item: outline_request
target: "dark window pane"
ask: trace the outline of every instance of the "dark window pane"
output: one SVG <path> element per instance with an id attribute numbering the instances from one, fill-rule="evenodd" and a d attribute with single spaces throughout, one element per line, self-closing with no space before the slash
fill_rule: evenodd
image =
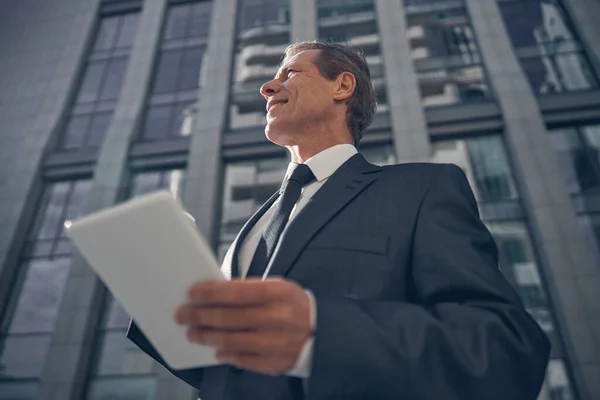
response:
<path id="1" fill-rule="evenodd" d="M 0 381 L 0 400 L 36 400 L 39 383 L 30 381 L 26 382 L 20 382 L 18 381 L 14 382 L 6 381 L 4 382 Z"/>
<path id="2" fill-rule="evenodd" d="M 99 147 L 102 143 L 105 137 L 112 118 L 112 112 L 105 113 L 99 113 L 93 116 L 91 123 L 87 140 L 87 145 L 90 147 Z"/>
<path id="3" fill-rule="evenodd" d="M 117 34 L 119 19 L 118 17 L 109 17 L 107 18 L 102 18 L 100 22 L 100 26 L 97 34 L 95 43 L 94 48 L 95 51 L 100 50 L 106 50 L 111 49 L 113 45 Z"/>
<path id="4" fill-rule="evenodd" d="M 119 375 L 148 374 L 152 372 L 153 360 L 144 353 L 132 342 L 126 336 L 126 330 L 119 330 L 104 333 L 99 343 L 100 349 L 94 370 L 94 375 Z"/>
<path id="5" fill-rule="evenodd" d="M 182 57 L 182 50 L 172 50 L 170 51 L 163 51 L 161 54 L 156 73 L 153 91 L 155 93 L 160 93 L 174 91 L 176 88 L 176 83 L 178 78 L 180 65 Z"/>
<path id="6" fill-rule="evenodd" d="M 589 65 L 582 53 L 568 53 L 566 54 L 556 54 L 543 57 L 530 57 L 521 59 L 522 66 L 534 91 L 538 94 L 549 94 L 569 91 L 586 90 L 597 86 L 597 83 L 592 73 Z"/>
<path id="7" fill-rule="evenodd" d="M 198 3 L 194 4 L 192 17 L 190 23 L 188 34 L 189 37 L 204 37 L 208 36 L 210 26 L 212 6 L 212 1 L 203 1 Z"/>
<path id="8" fill-rule="evenodd" d="M 520 47 L 535 46 L 540 43 L 565 40 L 574 38 L 569 26 L 566 16 L 562 8 L 557 3 L 557 1 L 537 0 L 529 1 L 500 1 L 499 4 L 503 18 L 507 27 L 508 32 L 515 47 Z"/>
<path id="9" fill-rule="evenodd" d="M 95 101 L 97 98 L 106 65 L 106 61 L 99 61 L 97 62 L 93 62 L 88 64 L 80 87 L 78 96 L 77 103 L 83 103 Z"/>
<path id="10" fill-rule="evenodd" d="M 11 336 L 0 338 L 0 347 L 1 351 L 0 358 L 0 379 L 38 378 L 41 374 L 47 352 L 50 342 L 50 335 L 44 335 Z"/>
<path id="11" fill-rule="evenodd" d="M 87 399 L 92 400 L 155 400 L 156 380 L 154 377 L 125 377 L 123 378 L 110 378 L 94 379 L 90 384 L 89 393 Z"/>
<path id="12" fill-rule="evenodd" d="M 51 260 L 35 260 L 20 267 L 28 270 L 23 284 L 18 294 L 19 298 L 15 308 L 8 332 L 12 334 L 17 333 L 28 333 L 51 332 L 53 328 L 68 273 L 70 262 L 69 257 Z"/>
<path id="13" fill-rule="evenodd" d="M 175 105 L 173 110 L 172 123 L 169 133 L 174 136 L 185 135 L 189 135 L 188 127 L 184 125 L 186 117 L 190 111 L 188 109 L 194 102 L 183 102 Z"/>
<path id="14" fill-rule="evenodd" d="M 147 139 L 164 137 L 168 136 L 171 125 L 171 119 L 172 105 L 167 105 L 165 106 L 152 106 L 148 109 L 145 122 L 143 137 Z"/>
<path id="15" fill-rule="evenodd" d="M 132 14 L 126 15 L 121 18 L 121 22 L 118 39 L 117 40 L 116 47 L 119 48 L 130 47 L 133 42 L 137 28 L 138 18 L 139 20 L 139 13 Z"/>
<path id="16" fill-rule="evenodd" d="M 147 172 L 143 173 L 136 174 L 134 178 L 131 192 L 129 198 L 142 195 L 156 191 L 159 187 L 161 180 L 161 172 Z"/>
<path id="17" fill-rule="evenodd" d="M 101 100 L 107 100 L 114 99 L 118 98 L 121 89 L 122 83 L 126 69 L 128 59 L 126 58 L 111 59 L 108 69 L 102 90 L 102 93 L 100 97 Z"/>
<path id="18" fill-rule="evenodd" d="M 90 120 L 90 115 L 72 116 L 69 121 L 66 127 L 63 139 L 62 147 L 65 149 L 76 149 L 82 147 L 84 143 L 87 133 Z"/>
<path id="19" fill-rule="evenodd" d="M 65 214 L 64 220 L 73 220 L 81 216 L 88 198 L 88 195 L 91 189 L 92 184 L 92 180 L 79 180 L 74 182 L 74 187 L 69 199 Z M 61 228 L 61 236 L 65 237 L 64 230 L 64 224 Z"/>
<path id="20" fill-rule="evenodd" d="M 171 6 L 169 9 L 166 26 L 165 28 L 164 39 L 167 40 L 180 39 L 186 37 L 186 31 L 190 13 L 191 9 L 191 4 L 183 4 L 185 5 Z"/>
<path id="21" fill-rule="evenodd" d="M 200 71 L 204 50 L 202 47 L 192 47 L 185 50 L 183 61 L 179 75 L 179 79 L 178 90 L 185 90 L 197 88 L 199 85 L 199 79 Z"/>
<path id="22" fill-rule="evenodd" d="M 105 314 L 105 319 L 103 327 L 107 329 L 113 329 L 118 328 L 127 329 L 129 325 L 130 321 L 130 317 L 117 301 L 111 297 L 110 302 L 109 308 Z"/>
<path id="23" fill-rule="evenodd" d="M 41 212 L 43 216 L 42 222 L 37 230 L 37 239 L 51 239 L 58 236 L 59 229 L 59 225 L 64 222 L 63 212 L 68 193 L 70 189 L 70 182 L 61 182 L 52 185 L 48 190 L 49 196 L 44 195 L 44 204 L 41 205 L 38 212 Z"/>

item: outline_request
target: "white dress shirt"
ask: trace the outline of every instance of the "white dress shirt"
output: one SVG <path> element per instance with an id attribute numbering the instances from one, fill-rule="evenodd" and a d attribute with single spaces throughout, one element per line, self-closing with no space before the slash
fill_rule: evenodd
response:
<path id="1" fill-rule="evenodd" d="M 317 179 L 304 187 L 299 198 L 292 211 L 289 220 L 280 237 L 285 236 L 285 231 L 290 222 L 337 169 L 350 158 L 357 153 L 357 149 L 352 145 L 348 144 L 340 144 L 329 148 L 317 154 L 304 162 L 311 170 Z M 251 229 L 248 233 L 240 247 L 238 261 L 239 273 L 241 277 L 245 277 L 257 247 L 263 229 L 274 211 L 274 207 L 278 200 L 263 215 Z M 305 344 L 293 369 L 287 372 L 287 375 L 306 379 L 310 376 L 313 342 L 312 336 Z M 316 323 L 316 306 L 314 298 L 311 292 L 307 291 L 311 301 L 311 323 L 314 331 Z M 284 182 L 290 174 L 295 164 L 289 163 Z M 272 257 L 276 256 L 280 243 L 278 243 Z M 229 252 L 234 251 L 230 247 Z"/>

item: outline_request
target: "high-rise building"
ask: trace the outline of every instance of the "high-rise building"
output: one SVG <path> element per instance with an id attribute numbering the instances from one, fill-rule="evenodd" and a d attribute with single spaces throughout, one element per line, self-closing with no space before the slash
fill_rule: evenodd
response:
<path id="1" fill-rule="evenodd" d="M 153 190 L 166 189 L 181 199 L 221 257 L 247 218 L 279 187 L 287 162 L 286 152 L 264 139 L 265 102 L 257 90 L 276 73 L 284 48 L 292 41 L 319 39 L 346 42 L 364 51 L 378 95 L 378 110 L 359 148 L 369 160 L 378 164 L 417 161 L 451 162 L 464 168 L 478 201 L 481 215 L 498 243 L 501 270 L 522 297 L 523 304 L 552 340 L 552 354 L 540 400 L 600 400 L 600 23 L 600 2 L 594 0 L 103 0 L 0 1 L 0 400 L 59 399 L 191 400 L 196 394 L 124 339 L 129 317 L 67 241 L 62 222 Z"/>

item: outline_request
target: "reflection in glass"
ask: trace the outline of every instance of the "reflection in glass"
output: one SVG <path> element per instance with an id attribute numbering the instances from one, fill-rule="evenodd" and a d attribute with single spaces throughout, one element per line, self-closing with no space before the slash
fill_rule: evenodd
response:
<path id="1" fill-rule="evenodd" d="M 37 393 L 39 384 L 38 381 L 0 381 L 0 400 L 36 400 Z"/>
<path id="2" fill-rule="evenodd" d="M 52 260 L 34 260 L 20 267 L 27 270 L 24 281 L 21 287 L 18 301 L 13 312 L 13 317 L 7 333 L 12 334 L 51 332 L 53 328 L 67 278 L 71 258 L 57 258 Z"/>
<path id="3" fill-rule="evenodd" d="M 590 126 L 573 127 L 549 130 L 549 136 L 550 144 L 554 149 L 559 168 L 562 174 L 569 193 L 573 194 L 591 191 L 600 189 L 600 125 L 588 125 Z"/>
<path id="4" fill-rule="evenodd" d="M 483 202 L 518 199 L 518 194 L 504 145 L 501 136 L 494 135 L 464 139 L 437 141 L 432 144 L 433 150 L 432 161 L 440 163 L 452 163 L 461 167 L 467 176 L 477 200 Z"/>
<path id="5" fill-rule="evenodd" d="M 223 197 L 223 208 L 221 220 L 221 246 L 223 247 L 232 242 L 241 227 L 258 208 L 273 194 L 280 188 L 288 163 L 288 159 L 284 157 L 279 157 L 253 161 L 231 163 L 227 164 L 225 170 L 225 181 Z"/>
<path id="6" fill-rule="evenodd" d="M 481 60 L 475 36 L 463 1 L 445 1 L 433 3 L 429 1 L 405 1 L 405 8 L 407 23 L 407 35 L 410 41 L 411 53 L 417 73 L 424 107 L 442 106 L 468 102 L 479 102 L 493 98 Z"/>
<path id="7" fill-rule="evenodd" d="M 91 382 L 87 400 L 127 399 L 136 400 L 152 400 L 155 398 L 156 386 L 156 381 L 154 377 L 138 377 L 134 378 L 130 377 L 112 378 L 104 378 L 96 379 Z"/>
<path id="8" fill-rule="evenodd" d="M 520 57 L 523 69 L 534 91 L 540 95 L 571 91 L 584 90 L 597 87 L 598 83 L 596 78 L 593 74 L 588 61 L 578 39 L 574 33 L 566 13 L 559 0 L 500 0 L 499 4 L 510 38 Z"/>
<path id="9" fill-rule="evenodd" d="M 14 380 L 18 379 L 37 378 L 41 376 L 45 358 L 50 344 L 50 335 L 46 334 L 40 335 L 31 335 L 23 336 L 19 335 L 0 337 L 0 381 L 9 379 Z"/>
<path id="10" fill-rule="evenodd" d="M 148 374 L 152 373 L 153 364 L 153 360 L 126 337 L 122 329 L 114 331 L 110 331 L 104 334 L 99 343 L 100 351 L 95 362 L 94 369 L 94 375 L 98 376 L 109 375 L 133 375 Z"/>

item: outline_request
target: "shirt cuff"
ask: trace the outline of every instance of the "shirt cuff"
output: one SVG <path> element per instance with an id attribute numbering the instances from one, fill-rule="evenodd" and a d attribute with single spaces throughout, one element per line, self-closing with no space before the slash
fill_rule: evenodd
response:
<path id="1" fill-rule="evenodd" d="M 306 341 L 302 349 L 295 365 L 291 370 L 285 374 L 289 376 L 301 378 L 309 378 L 312 364 L 312 360 L 314 339 L 314 333 L 316 329 L 316 302 L 314 296 L 311 291 L 305 289 L 310 301 L 310 309 L 311 329 L 313 333 Z"/>

